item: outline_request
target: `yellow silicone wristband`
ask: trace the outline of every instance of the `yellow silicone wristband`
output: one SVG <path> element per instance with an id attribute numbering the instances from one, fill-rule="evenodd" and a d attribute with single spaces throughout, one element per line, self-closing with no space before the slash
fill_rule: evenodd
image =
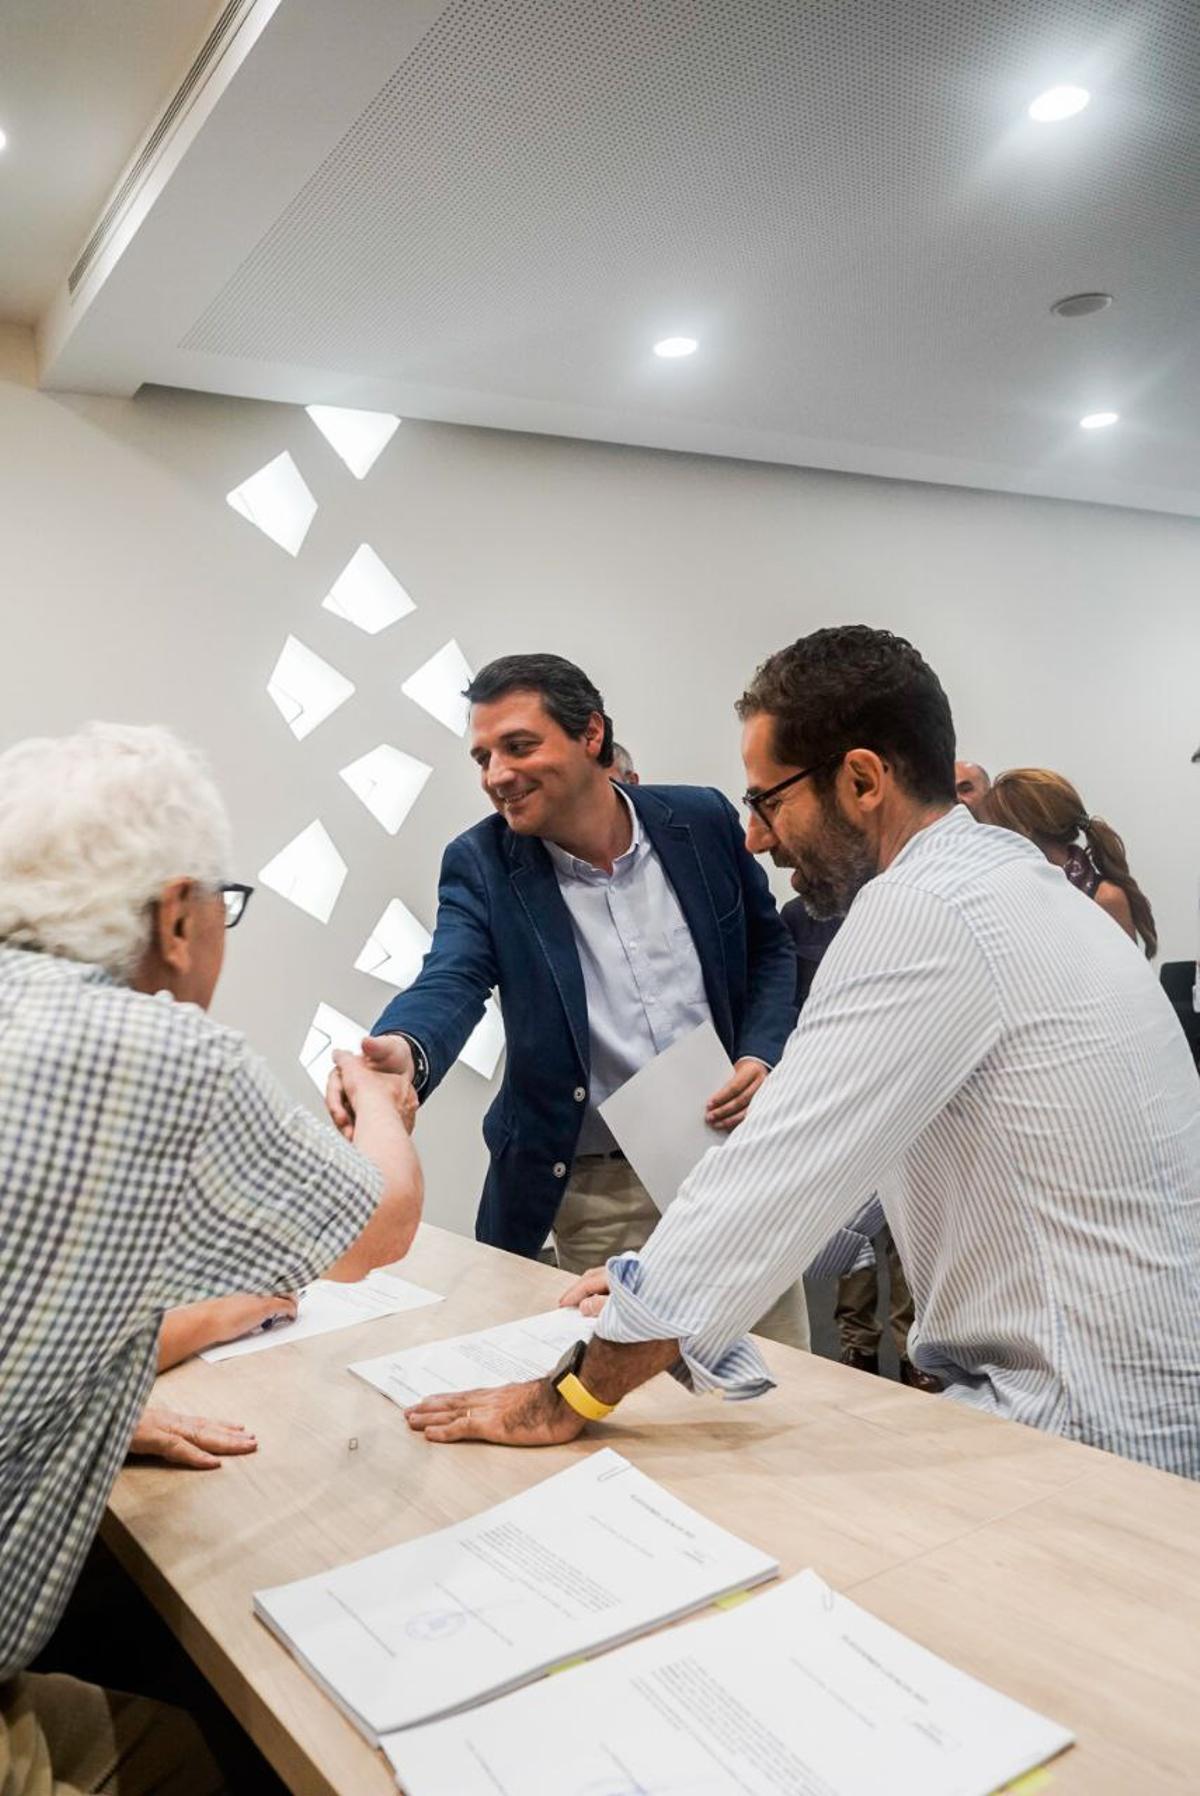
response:
<path id="1" fill-rule="evenodd" d="M 612 1413 L 617 1405 L 602 1403 L 591 1394 L 574 1373 L 567 1373 L 556 1385 L 557 1392 L 575 1412 L 590 1421 L 602 1420 Z"/>

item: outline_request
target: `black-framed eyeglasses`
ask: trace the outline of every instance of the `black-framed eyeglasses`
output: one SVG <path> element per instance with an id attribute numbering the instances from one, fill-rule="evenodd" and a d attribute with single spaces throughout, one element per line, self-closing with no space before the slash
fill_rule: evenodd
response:
<path id="1" fill-rule="evenodd" d="M 778 809 L 778 800 L 786 790 L 826 767 L 842 760 L 845 750 L 825 758 L 760 792 L 745 792 L 742 799 L 743 805 L 751 810 L 766 829 L 772 829 L 772 818 Z M 775 801 L 770 811 L 763 808 L 771 800 Z"/>
<path id="2" fill-rule="evenodd" d="M 236 926 L 241 919 L 251 896 L 255 888 L 251 885 L 237 882 L 223 882 L 217 888 L 223 899 L 225 908 L 225 928 L 230 929 Z"/>

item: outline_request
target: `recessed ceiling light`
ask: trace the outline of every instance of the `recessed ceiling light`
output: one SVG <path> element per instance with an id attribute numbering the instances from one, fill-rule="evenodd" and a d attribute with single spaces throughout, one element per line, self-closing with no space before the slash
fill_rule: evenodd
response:
<path id="1" fill-rule="evenodd" d="M 1113 303 L 1113 295 L 1101 292 L 1089 292 L 1067 296 L 1054 303 L 1050 309 L 1058 317 L 1070 319 L 1091 315 L 1106 309 Z"/>
<path id="2" fill-rule="evenodd" d="M 1089 104 L 1090 96 L 1088 90 L 1072 85 L 1060 85 L 1047 90 L 1035 98 L 1028 108 L 1029 116 L 1037 122 L 1056 122 L 1072 116 L 1083 110 Z"/>
<path id="3" fill-rule="evenodd" d="M 2 129 L 0 129 L 0 152 L 6 147 L 8 141 L 6 132 Z"/>
<path id="4" fill-rule="evenodd" d="M 698 340 L 681 336 L 665 338 L 654 344 L 654 353 L 661 358 L 670 359 L 689 356 L 698 349 Z"/>
<path id="5" fill-rule="evenodd" d="M 1112 411 L 1102 411 L 1085 415 L 1079 422 L 1081 428 L 1088 430 L 1102 429 L 1115 424 L 1119 419 L 1119 413 Z"/>

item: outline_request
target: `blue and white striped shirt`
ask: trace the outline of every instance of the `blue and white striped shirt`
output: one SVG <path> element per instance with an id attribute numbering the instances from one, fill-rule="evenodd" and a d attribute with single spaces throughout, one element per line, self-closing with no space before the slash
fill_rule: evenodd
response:
<path id="1" fill-rule="evenodd" d="M 1200 1085 L 1175 1015 L 1140 952 L 1111 919 L 1016 834 L 978 825 L 958 806 L 914 836 L 887 870 L 864 886 L 818 973 L 798 1028 L 739 1131 L 695 1169 L 642 1253 L 612 1260 L 613 1289 L 597 1331 L 612 1342 L 678 1338 L 687 1381 L 734 1396 L 755 1396 L 771 1383 L 756 1350 L 740 1337 L 877 1188 L 916 1299 L 911 1358 L 946 1381 L 951 1398 L 1186 1475 L 1200 1477 Z"/>

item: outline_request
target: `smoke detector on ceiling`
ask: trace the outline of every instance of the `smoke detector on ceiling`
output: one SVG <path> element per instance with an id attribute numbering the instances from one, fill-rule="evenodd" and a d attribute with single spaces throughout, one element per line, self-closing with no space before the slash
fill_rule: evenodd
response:
<path id="1" fill-rule="evenodd" d="M 1057 316 L 1068 319 L 1088 316 L 1106 309 L 1113 303 L 1113 295 L 1101 292 L 1086 292 L 1065 297 L 1054 303 L 1050 309 Z"/>

